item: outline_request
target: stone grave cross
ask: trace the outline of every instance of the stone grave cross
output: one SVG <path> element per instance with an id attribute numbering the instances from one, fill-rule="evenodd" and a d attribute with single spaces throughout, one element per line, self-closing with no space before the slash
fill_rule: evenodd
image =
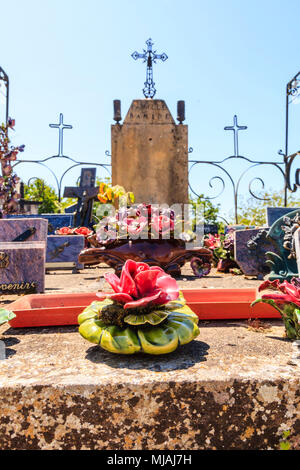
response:
<path id="1" fill-rule="evenodd" d="M 97 195 L 99 191 L 99 187 L 95 187 L 96 175 L 96 168 L 85 168 L 81 170 L 80 185 L 75 187 L 66 187 L 64 191 L 64 197 L 73 198 L 77 198 L 78 200 L 75 216 L 75 226 L 82 226 L 89 227 L 91 223 L 92 215 L 93 204 L 94 200 L 97 200 Z"/>

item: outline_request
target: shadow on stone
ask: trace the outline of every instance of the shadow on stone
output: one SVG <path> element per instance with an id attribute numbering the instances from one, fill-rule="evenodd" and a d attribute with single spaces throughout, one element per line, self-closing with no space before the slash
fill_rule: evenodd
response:
<path id="1" fill-rule="evenodd" d="M 179 348 L 177 350 L 170 354 L 158 356 L 154 356 L 143 354 L 138 354 L 129 356 L 123 355 L 115 355 L 104 350 L 98 346 L 91 347 L 87 350 L 86 359 L 94 363 L 101 364 L 105 364 L 113 368 L 132 369 L 146 369 L 157 372 L 162 372 L 187 369 L 193 367 L 196 363 L 205 362 L 210 346 L 206 343 L 199 341 L 193 341 L 193 342 Z"/>
<path id="2" fill-rule="evenodd" d="M 3 337 L 2 336 L 2 341 L 4 342 L 6 347 L 14 346 L 15 345 L 20 343 L 20 340 L 16 338 L 12 337 L 7 338 Z"/>
<path id="3" fill-rule="evenodd" d="M 56 327 L 48 327 L 26 328 L 10 328 L 3 333 L 3 336 L 16 336 L 31 335 L 38 334 L 36 335 L 50 334 L 54 334 L 73 333 L 78 332 L 78 326 L 58 326 Z"/>

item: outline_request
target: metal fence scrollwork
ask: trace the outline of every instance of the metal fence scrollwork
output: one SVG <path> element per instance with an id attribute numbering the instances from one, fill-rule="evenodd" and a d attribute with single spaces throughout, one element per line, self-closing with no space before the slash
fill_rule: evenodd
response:
<path id="1" fill-rule="evenodd" d="M 282 153 L 278 152 L 284 157 L 282 161 L 256 161 L 239 154 L 238 137 L 239 130 L 246 130 L 247 126 L 239 126 L 237 122 L 237 116 L 234 116 L 234 125 L 225 127 L 224 130 L 232 130 L 234 133 L 234 155 L 229 156 L 221 160 L 189 160 L 189 184 L 191 192 L 197 197 L 201 196 L 193 187 L 191 181 L 191 175 L 193 171 L 201 165 L 209 165 L 217 169 L 221 172 L 222 176 L 214 176 L 208 181 L 209 187 L 213 189 L 216 182 L 221 183 L 221 189 L 216 196 L 206 197 L 204 199 L 211 200 L 218 198 L 223 194 L 228 182 L 231 187 L 233 197 L 235 222 L 238 224 L 239 220 L 238 212 L 239 192 L 245 176 L 250 170 L 263 165 L 274 168 L 278 170 L 283 179 L 283 189 L 285 193 L 289 190 L 295 192 L 300 185 L 300 169 L 296 169 L 295 184 L 291 184 L 291 171 L 293 162 L 300 152 L 294 154 L 287 157 Z M 235 179 L 230 172 L 223 166 L 230 161 L 247 163 L 248 167 L 241 172 Z M 268 200 L 255 193 L 253 186 L 255 182 L 260 183 L 262 190 L 266 186 L 263 178 L 256 176 L 249 181 L 248 190 L 251 196 L 258 200 Z M 190 155 L 194 151 L 190 147 L 189 151 Z M 284 202 L 286 206 L 287 201 Z"/>
<path id="2" fill-rule="evenodd" d="M 70 129 L 74 128 L 70 125 L 64 124 L 63 118 L 63 114 L 60 114 L 60 119 L 58 124 L 50 124 L 49 127 L 59 129 L 59 137 L 58 154 L 53 156 L 47 157 L 43 159 L 37 160 L 27 160 L 23 159 L 15 162 L 13 168 L 21 164 L 30 163 L 36 164 L 41 166 L 45 168 L 50 172 L 54 179 L 56 186 L 58 197 L 59 202 L 61 202 L 62 194 L 62 189 L 65 176 L 73 169 L 77 167 L 84 166 L 94 166 L 102 168 L 111 177 L 111 170 L 110 172 L 111 164 L 109 163 L 104 163 L 86 162 L 78 161 L 68 156 L 64 155 L 63 144 L 63 133 L 65 129 Z M 58 177 L 52 168 L 47 164 L 51 161 L 55 161 L 58 159 L 63 160 L 71 162 L 70 166 Z M 105 156 L 111 156 L 107 150 Z M 32 178 L 28 181 L 32 180 Z"/>

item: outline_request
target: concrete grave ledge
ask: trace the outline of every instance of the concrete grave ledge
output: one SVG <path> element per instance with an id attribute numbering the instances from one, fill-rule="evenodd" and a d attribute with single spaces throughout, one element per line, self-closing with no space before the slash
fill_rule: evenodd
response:
<path id="1" fill-rule="evenodd" d="M 263 333 L 249 330 L 245 322 L 200 322 L 200 338 L 169 356 L 154 357 L 142 356 L 114 356 L 84 341 L 73 327 L 15 330 L 5 326 L 0 329 L 6 348 L 7 359 L 0 362 L 0 449 L 136 449 L 198 450 L 203 449 L 278 449 L 283 431 L 291 430 L 291 442 L 300 441 L 300 353 L 293 344 L 283 338 L 284 330 L 280 321 L 270 321 L 270 328 Z"/>

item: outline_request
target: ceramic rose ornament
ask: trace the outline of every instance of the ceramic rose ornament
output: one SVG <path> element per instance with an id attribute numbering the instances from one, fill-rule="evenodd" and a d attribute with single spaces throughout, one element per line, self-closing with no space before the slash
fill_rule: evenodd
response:
<path id="1" fill-rule="evenodd" d="M 113 289 L 114 293 L 98 293 L 99 301 L 95 301 L 80 314 L 78 318 L 80 334 L 89 341 L 99 345 L 105 350 L 118 354 L 134 354 L 140 352 L 157 355 L 171 353 L 181 345 L 187 344 L 199 335 L 198 318 L 185 303 L 184 297 L 180 293 L 176 280 L 166 273 L 159 267 L 155 266 L 151 267 L 145 263 L 128 260 L 123 267 L 120 278 L 114 274 L 106 274 L 105 279 Z"/>
<path id="2" fill-rule="evenodd" d="M 294 340 L 300 340 L 300 279 L 293 278 L 291 282 L 285 281 L 280 284 L 280 280 L 268 281 L 263 282 L 259 288 L 259 292 L 266 290 L 273 291 L 267 294 L 263 294 L 261 299 L 256 300 L 252 305 L 253 307 L 256 303 L 263 302 L 269 304 L 279 312 L 284 322 L 287 338 Z"/>

